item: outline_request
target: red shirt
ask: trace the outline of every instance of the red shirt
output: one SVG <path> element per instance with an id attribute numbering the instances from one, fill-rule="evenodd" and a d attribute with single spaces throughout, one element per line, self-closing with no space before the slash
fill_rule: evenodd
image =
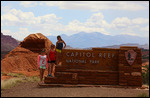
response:
<path id="1" fill-rule="evenodd" d="M 49 57 L 51 61 L 55 61 L 55 51 L 53 51 L 50 49 Z"/>

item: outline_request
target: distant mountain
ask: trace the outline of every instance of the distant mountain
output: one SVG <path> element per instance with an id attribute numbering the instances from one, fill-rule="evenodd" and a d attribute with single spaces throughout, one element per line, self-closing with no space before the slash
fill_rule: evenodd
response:
<path id="1" fill-rule="evenodd" d="M 98 32 L 89 33 L 83 32 L 81 32 L 70 36 L 68 36 L 64 34 L 60 35 L 62 38 L 66 43 L 68 45 L 74 48 L 81 48 L 96 47 L 102 47 L 116 45 L 124 44 L 129 43 L 134 43 L 138 44 L 143 45 L 147 44 L 149 48 L 149 38 L 147 38 L 136 36 L 122 35 L 118 35 L 114 36 L 106 35 L 103 34 Z M 46 36 L 55 44 L 56 44 L 57 38 L 57 36 Z"/>
<path id="2" fill-rule="evenodd" d="M 3 35 L 3 33 L 1 33 L 1 59 L 10 51 L 17 47 L 19 45 L 20 41 L 18 41 L 10 36 L 8 35 Z"/>
<path id="3" fill-rule="evenodd" d="M 128 43 L 126 44 L 122 44 L 118 45 L 106 46 L 102 48 L 120 48 L 120 46 L 137 46 L 138 48 L 149 49 L 149 45 L 147 44 L 141 45 L 134 43 L 136 44 L 132 43 Z"/>

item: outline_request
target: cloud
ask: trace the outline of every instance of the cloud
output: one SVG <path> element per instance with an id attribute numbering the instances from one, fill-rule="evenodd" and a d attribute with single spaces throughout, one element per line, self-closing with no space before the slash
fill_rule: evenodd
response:
<path id="1" fill-rule="evenodd" d="M 121 34 L 133 36 L 140 36 L 138 34 L 131 32 L 133 33 L 123 32 Z"/>
<path id="2" fill-rule="evenodd" d="M 81 32 L 81 31 L 88 32 L 100 32 L 106 34 L 108 34 L 109 33 L 105 31 L 104 27 L 106 27 L 108 25 L 106 21 L 104 19 L 104 15 L 101 13 L 97 13 L 93 14 L 90 18 L 85 21 L 87 22 L 83 22 L 83 23 L 77 20 L 74 20 L 68 23 L 68 25 L 64 25 L 59 22 L 60 19 L 62 19 L 62 17 L 58 17 L 54 14 L 49 14 L 41 16 L 35 17 L 33 13 L 31 12 L 24 12 L 20 10 L 13 9 L 6 13 L 1 16 L 1 17 L 2 22 L 0 23 L 4 25 L 2 26 L 14 26 L 22 28 L 22 27 L 27 28 L 31 27 L 30 28 L 31 30 L 35 32 L 43 32 L 47 35 L 50 35 L 50 31 L 51 33 L 58 32 L 71 32 L 71 34 Z"/>
<path id="3" fill-rule="evenodd" d="M 38 2 L 36 1 L 20 1 L 20 5 L 26 7 L 34 7 L 38 5 Z"/>
<path id="4" fill-rule="evenodd" d="M 133 19 L 129 19 L 128 17 L 116 17 L 118 18 L 114 19 L 110 25 L 110 30 L 114 30 L 119 33 L 121 34 L 125 34 L 135 36 L 141 36 L 141 35 L 146 37 L 148 32 L 149 32 L 149 26 L 143 28 L 142 26 L 144 23 L 144 25 L 149 23 L 149 19 L 145 18 L 141 18 L 141 17 Z M 143 32 L 140 32 L 141 31 Z"/>
<path id="5" fill-rule="evenodd" d="M 96 27 L 101 28 L 99 27 L 103 28 L 101 27 L 107 27 L 108 29 L 109 25 L 104 19 L 104 15 L 103 14 L 99 12 L 100 13 L 95 13 L 88 19 L 87 20 L 85 23 L 86 26 L 89 27 Z"/>
<path id="6" fill-rule="evenodd" d="M 1 16 L 1 20 L 2 30 L 5 32 L 8 31 L 11 35 L 15 36 L 15 38 L 22 40 L 21 38 L 23 38 L 27 35 L 23 35 L 24 33 L 28 35 L 29 34 L 31 33 L 28 31 L 32 31 L 32 33 L 40 32 L 43 33 L 48 36 L 48 35 L 52 35 L 51 34 L 50 32 L 57 31 L 61 25 L 62 28 L 62 26 L 58 21 L 63 18 L 59 17 L 58 17 L 54 14 L 49 14 L 41 16 L 35 17 L 33 13 L 31 12 L 24 12 L 20 10 L 13 9 L 11 10 L 10 10 L 6 13 Z M 7 30 L 6 30 L 2 29 L 4 28 L 8 26 L 20 28 L 19 29 L 17 33 L 14 33 Z"/>
<path id="7" fill-rule="evenodd" d="M 111 28 L 116 29 L 123 29 L 123 30 L 127 28 L 133 28 L 131 29 L 138 28 L 140 27 L 140 25 L 149 23 L 149 19 L 145 18 L 138 18 L 132 19 L 132 20 L 127 17 L 120 17 L 122 18 L 118 17 L 114 19 L 111 24 Z"/>
<path id="8" fill-rule="evenodd" d="M 142 28 L 139 30 L 146 32 L 150 33 L 149 32 L 149 26 L 147 26 Z"/>
<path id="9" fill-rule="evenodd" d="M 35 33 L 33 32 L 29 32 L 27 28 L 18 28 L 20 29 L 16 32 L 12 32 L 11 30 L 5 30 L 7 29 L 0 31 L 5 35 L 10 35 L 14 38 L 20 41 L 21 41 L 30 34 Z"/>
<path id="10" fill-rule="evenodd" d="M 36 24 L 55 24 L 57 23 L 59 19 L 63 19 L 60 17 L 56 17 L 56 15 L 54 14 L 49 14 L 42 16 L 35 17 L 33 13 L 31 12 L 24 12 L 20 10 L 13 9 L 11 10 L 7 13 L 6 13 L 1 16 L 2 24 L 6 26 L 20 26 L 18 27 L 27 26 L 32 26 Z"/>
<path id="11" fill-rule="evenodd" d="M 7 26 L 24 26 L 32 24 L 34 21 L 34 14 L 31 12 L 23 12 L 20 10 L 13 9 L 9 11 L 7 12 L 9 13 L 6 13 L 1 16 L 1 20 L 4 25 Z"/>
<path id="12" fill-rule="evenodd" d="M 142 10 L 146 9 L 146 6 L 142 4 L 145 4 L 144 0 L 143 2 L 129 1 L 42 1 L 38 4 L 40 5 L 47 6 L 56 6 L 60 8 L 61 9 L 69 9 L 84 10 L 96 11 L 105 10 L 124 10 L 133 11 Z"/>
<path id="13" fill-rule="evenodd" d="M 106 27 L 109 25 L 104 19 L 104 15 L 103 14 L 99 12 L 100 13 L 95 13 L 88 19 L 84 22 L 81 22 L 77 20 L 74 20 L 68 23 L 68 25 L 64 26 L 64 27 L 63 31 L 66 32 L 78 33 L 79 32 L 85 32 L 89 33 L 94 32 L 100 32 L 104 34 L 108 34 L 107 35 L 110 33 L 106 31 L 105 28 Z"/>
<path id="14" fill-rule="evenodd" d="M 148 26 L 140 28 L 141 33 L 142 31 L 142 36 L 148 37 L 149 39 L 149 24 Z"/>
<path id="15" fill-rule="evenodd" d="M 10 10 L 11 6 L 1 6 L 1 11 L 4 12 L 8 12 Z"/>
<path id="16" fill-rule="evenodd" d="M 149 23 L 149 19 L 143 18 L 137 18 L 132 20 L 133 24 L 144 24 Z"/>
<path id="17" fill-rule="evenodd" d="M 117 29 L 123 29 L 129 27 L 131 24 L 132 26 L 132 24 L 131 20 L 126 17 L 121 17 L 123 18 L 118 17 L 112 21 L 111 26 L 112 28 Z"/>

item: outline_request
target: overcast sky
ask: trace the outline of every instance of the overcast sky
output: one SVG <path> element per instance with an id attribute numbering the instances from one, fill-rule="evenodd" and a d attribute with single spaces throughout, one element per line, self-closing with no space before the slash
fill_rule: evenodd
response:
<path id="1" fill-rule="evenodd" d="M 85 32 L 89 33 L 94 32 L 99 32 L 105 34 L 114 36 L 115 35 L 125 34 L 129 35 L 145 37 L 149 38 L 149 1 L 1 1 L 1 32 L 5 35 L 10 35 L 15 38 L 19 40 L 23 40 L 24 38 L 30 34 L 35 33 L 41 33 L 45 35 L 45 36 L 56 35 L 64 34 L 69 35 L 75 34 L 81 32 Z"/>

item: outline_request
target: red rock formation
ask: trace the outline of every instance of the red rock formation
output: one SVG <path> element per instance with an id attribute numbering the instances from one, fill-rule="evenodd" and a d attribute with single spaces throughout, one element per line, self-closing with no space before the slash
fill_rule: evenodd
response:
<path id="1" fill-rule="evenodd" d="M 45 48 L 47 51 L 48 49 L 52 43 L 50 40 L 40 33 L 36 33 L 38 34 L 32 34 L 28 36 L 22 41 L 18 47 L 14 49 L 10 52 L 9 51 L 9 55 L 8 53 L 2 61 L 1 59 L 1 72 L 5 72 L 20 71 L 29 71 L 36 70 L 38 69 L 37 64 L 37 58 L 41 50 L 41 49 Z"/>
<path id="2" fill-rule="evenodd" d="M 36 52 L 40 53 L 40 52 L 43 48 L 47 50 L 50 46 L 52 43 L 49 39 L 40 33 L 36 33 L 38 34 L 32 34 L 28 36 L 24 39 L 25 40 L 20 43 L 20 47 L 26 48 L 34 52 Z"/>

